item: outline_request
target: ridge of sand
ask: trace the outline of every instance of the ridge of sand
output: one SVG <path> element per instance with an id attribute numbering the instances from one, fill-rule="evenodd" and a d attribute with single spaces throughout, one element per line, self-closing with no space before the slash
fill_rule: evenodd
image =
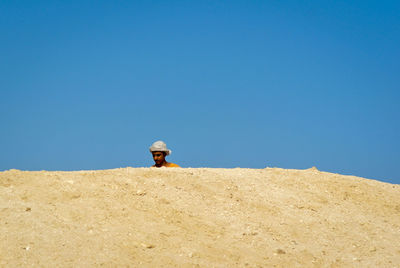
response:
<path id="1" fill-rule="evenodd" d="M 0 173 L 0 267 L 91 267 L 95 266 L 116 267 L 348 267 L 400 267 L 400 186 L 352 176 L 346 176 L 319 171 L 315 168 L 304 170 L 290 170 L 275 168 L 258 169 L 164 168 L 123 168 L 110 170 L 64 172 L 8 170 Z"/>

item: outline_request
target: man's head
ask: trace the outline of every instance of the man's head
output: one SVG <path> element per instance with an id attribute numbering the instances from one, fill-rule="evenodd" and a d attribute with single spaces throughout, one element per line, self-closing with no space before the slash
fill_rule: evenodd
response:
<path id="1" fill-rule="evenodd" d="M 166 152 L 157 151 L 153 151 L 152 153 L 153 159 L 155 163 L 156 166 L 162 166 L 165 161 Z"/>
<path id="2" fill-rule="evenodd" d="M 168 149 L 166 145 L 163 141 L 155 141 L 149 149 L 153 156 L 153 160 L 155 161 L 155 165 L 158 166 L 162 166 L 166 161 L 165 162 L 165 157 L 171 153 L 171 150 Z"/>

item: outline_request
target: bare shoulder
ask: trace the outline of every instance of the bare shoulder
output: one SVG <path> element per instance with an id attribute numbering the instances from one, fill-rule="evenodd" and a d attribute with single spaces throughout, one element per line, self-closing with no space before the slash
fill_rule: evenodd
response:
<path id="1" fill-rule="evenodd" d="M 180 167 L 180 166 L 174 163 L 168 163 L 168 167 Z"/>

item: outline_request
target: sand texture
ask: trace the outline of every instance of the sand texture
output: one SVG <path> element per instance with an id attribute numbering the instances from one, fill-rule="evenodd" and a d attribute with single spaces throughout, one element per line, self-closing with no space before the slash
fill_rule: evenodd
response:
<path id="1" fill-rule="evenodd" d="M 357 177 L 321 172 L 314 168 L 303 170 L 290 170 L 275 168 L 255 169 L 167 168 L 122 168 L 110 170 L 63 172 L 9 170 L 0 173 L 0 267 L 233 267 L 400 267 L 400 186 Z"/>

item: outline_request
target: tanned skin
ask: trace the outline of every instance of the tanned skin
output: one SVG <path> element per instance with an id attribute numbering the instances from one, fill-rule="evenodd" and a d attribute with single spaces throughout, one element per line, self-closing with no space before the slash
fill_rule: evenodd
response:
<path id="1" fill-rule="evenodd" d="M 155 165 L 152 167 L 159 167 L 168 166 L 168 162 L 165 160 L 166 154 L 165 152 L 157 151 L 153 152 L 152 152 L 154 163 L 155 161 Z"/>

